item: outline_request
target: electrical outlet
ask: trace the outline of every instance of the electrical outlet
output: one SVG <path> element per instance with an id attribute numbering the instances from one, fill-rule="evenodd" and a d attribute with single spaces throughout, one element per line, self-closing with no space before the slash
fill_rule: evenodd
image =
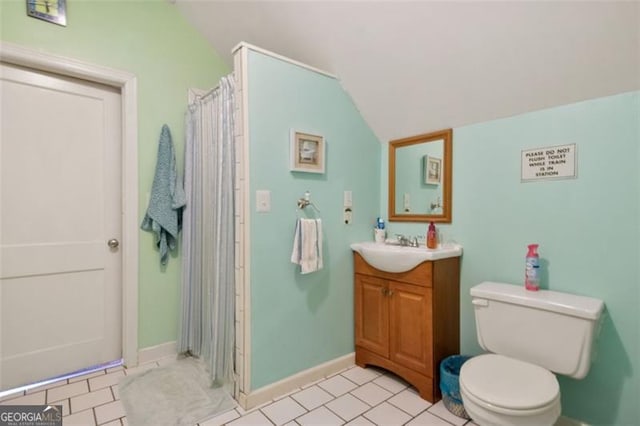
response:
<path id="1" fill-rule="evenodd" d="M 343 216 L 344 223 L 348 225 L 351 224 L 352 220 L 352 212 L 351 208 L 347 207 L 344 209 Z"/>

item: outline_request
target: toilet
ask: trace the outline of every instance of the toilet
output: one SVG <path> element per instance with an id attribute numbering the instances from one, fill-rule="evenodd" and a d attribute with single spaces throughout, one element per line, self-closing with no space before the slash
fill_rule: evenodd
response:
<path id="1" fill-rule="evenodd" d="M 553 425 L 561 414 L 560 389 L 554 373 L 578 379 L 584 378 L 589 371 L 595 339 L 599 331 L 600 320 L 604 307 L 603 301 L 592 298 L 546 290 L 528 291 L 522 286 L 491 282 L 484 282 L 471 288 L 472 303 L 474 308 L 478 341 L 481 347 L 489 353 L 473 357 L 463 364 L 459 376 L 460 392 L 465 410 L 477 425 Z"/>

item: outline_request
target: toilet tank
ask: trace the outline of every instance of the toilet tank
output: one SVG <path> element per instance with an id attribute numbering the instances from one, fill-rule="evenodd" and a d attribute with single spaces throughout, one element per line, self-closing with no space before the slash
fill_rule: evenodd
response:
<path id="1" fill-rule="evenodd" d="M 595 340 L 599 331 L 600 321 L 604 306 L 603 301 L 592 298 L 546 290 L 528 291 L 522 286 L 491 282 L 485 282 L 470 288 L 475 314 L 478 341 L 482 348 L 490 352 L 500 354 L 532 363 L 557 373 L 578 379 L 584 378 L 589 371 Z"/>

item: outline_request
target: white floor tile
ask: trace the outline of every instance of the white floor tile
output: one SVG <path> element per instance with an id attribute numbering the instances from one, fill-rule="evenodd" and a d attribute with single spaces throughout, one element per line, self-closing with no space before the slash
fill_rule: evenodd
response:
<path id="1" fill-rule="evenodd" d="M 209 419 L 203 422 L 199 423 L 200 426 L 219 426 L 224 425 L 240 417 L 239 413 L 235 410 L 230 410 L 222 414 Z"/>
<path id="2" fill-rule="evenodd" d="M 45 391 L 41 391 L 33 394 L 28 394 L 24 396 L 19 396 L 16 398 L 4 400 L 0 403 L 0 405 L 41 405 L 45 403 Z"/>
<path id="3" fill-rule="evenodd" d="M 376 426 L 376 425 L 364 417 L 363 416 L 359 416 L 350 422 L 345 425 L 348 426 Z"/>
<path id="4" fill-rule="evenodd" d="M 286 397 L 263 408 L 261 410 L 271 421 L 277 425 L 282 425 L 307 412 L 305 409 L 290 397 Z"/>
<path id="5" fill-rule="evenodd" d="M 72 397 L 70 403 L 70 408 L 73 413 L 79 412 L 84 410 L 90 408 L 105 404 L 114 400 L 112 393 L 110 388 L 104 388 L 97 391 Z"/>
<path id="6" fill-rule="evenodd" d="M 370 406 L 350 394 L 346 394 L 326 404 L 326 407 L 338 415 L 346 421 L 350 421 L 371 408 Z"/>
<path id="7" fill-rule="evenodd" d="M 355 383 L 359 385 L 362 385 L 380 376 L 380 373 L 371 369 L 367 369 L 356 366 L 342 373 L 342 377 L 343 376 Z"/>
<path id="8" fill-rule="evenodd" d="M 374 406 L 379 404 L 392 396 L 393 394 L 385 389 L 371 382 L 366 384 L 351 392 L 355 396 L 370 405 Z"/>
<path id="9" fill-rule="evenodd" d="M 86 410 L 78 413 L 63 417 L 63 426 L 96 426 L 93 410 L 89 409 L 91 410 Z"/>
<path id="10" fill-rule="evenodd" d="M 405 381 L 398 377 L 394 375 L 383 375 L 372 382 L 395 394 L 405 389 L 409 386 Z"/>
<path id="11" fill-rule="evenodd" d="M 47 401 L 56 401 L 68 398 L 89 392 L 87 381 L 81 381 L 47 390 Z"/>
<path id="12" fill-rule="evenodd" d="M 99 370 L 92 373 L 85 374 L 83 375 L 68 379 L 68 383 L 72 383 L 88 379 L 106 374 L 104 368 L 103 370 Z"/>
<path id="13" fill-rule="evenodd" d="M 111 390 L 113 394 L 115 400 L 120 400 L 119 389 L 117 385 L 113 385 L 112 387 L 111 385 Z"/>
<path id="14" fill-rule="evenodd" d="M 96 419 L 98 424 L 102 424 L 121 417 L 124 417 L 125 415 L 124 407 L 120 401 L 114 401 L 104 405 L 98 406 L 94 408 Z"/>
<path id="15" fill-rule="evenodd" d="M 434 414 L 452 424 L 457 426 L 461 426 L 465 424 L 468 420 L 457 416 L 448 411 L 444 404 L 442 399 L 427 410 L 432 414 Z"/>
<path id="16" fill-rule="evenodd" d="M 382 403 L 371 410 L 364 414 L 366 418 L 378 425 L 392 426 L 397 425 L 402 425 L 412 419 L 410 416 L 399 409 L 385 402 Z"/>
<path id="17" fill-rule="evenodd" d="M 228 426 L 248 426 L 253 425 L 260 426 L 269 425 L 270 423 L 269 419 L 259 411 L 253 411 L 244 416 L 241 417 L 229 423 L 228 422 Z"/>
<path id="18" fill-rule="evenodd" d="M 333 377 L 318 383 L 318 385 L 328 392 L 335 396 L 340 396 L 358 387 L 357 385 L 340 375 L 337 375 Z"/>
<path id="19" fill-rule="evenodd" d="M 70 413 L 70 408 L 69 399 L 64 399 L 64 400 L 52 402 L 48 403 L 51 405 L 60 405 L 62 406 L 62 410 L 63 416 L 68 416 Z"/>
<path id="20" fill-rule="evenodd" d="M 409 426 L 451 426 L 451 424 L 436 416 L 428 412 L 424 412 L 416 417 L 406 425 Z"/>
<path id="21" fill-rule="evenodd" d="M 340 425 L 344 424 L 344 421 L 326 408 L 324 407 L 320 407 L 300 417 L 296 420 L 299 424 L 303 426 L 312 425 L 325 426 L 336 425 Z"/>
<path id="22" fill-rule="evenodd" d="M 332 400 L 334 397 L 330 394 L 318 386 L 313 386 L 311 387 L 291 395 L 291 397 L 308 410 L 312 410 Z"/>
<path id="23" fill-rule="evenodd" d="M 406 412 L 412 416 L 416 416 L 417 415 L 428 408 L 433 404 L 423 399 L 418 395 L 410 390 L 404 390 L 396 395 L 389 399 L 388 402 Z"/>
<path id="24" fill-rule="evenodd" d="M 384 426 L 398 424 L 446 426 L 477 426 L 450 413 L 442 402 L 433 405 L 419 397 L 415 389 L 399 377 L 379 369 L 354 366 L 346 369 L 326 379 L 309 383 L 289 394 L 280 396 L 278 400 L 266 403 L 247 412 L 240 407 L 202 422 L 198 426 L 282 425 L 286 426 L 325 425 L 339 425 L 344 424 L 369 426 L 373 425 Z M 85 426 L 128 426 L 124 408 L 119 400 L 118 383 L 125 376 L 157 367 L 159 363 L 153 362 L 128 370 L 117 367 L 92 373 L 73 379 L 68 384 L 66 380 L 56 382 L 0 400 L 0 404 L 48 404 L 63 405 L 64 426 L 80 425 Z M 166 358 L 163 363 L 174 362 L 173 358 Z"/>
<path id="25" fill-rule="evenodd" d="M 114 385 L 117 385 L 119 380 L 125 376 L 124 371 L 117 371 L 112 373 L 92 378 L 88 380 L 91 391 L 95 391 L 96 390 Z"/>

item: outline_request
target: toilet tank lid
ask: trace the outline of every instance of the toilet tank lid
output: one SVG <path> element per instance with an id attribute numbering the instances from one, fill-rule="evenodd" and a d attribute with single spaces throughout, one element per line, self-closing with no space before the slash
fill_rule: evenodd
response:
<path id="1" fill-rule="evenodd" d="M 551 311 L 582 318 L 594 320 L 599 318 L 604 308 L 604 302 L 594 298 L 558 292 L 549 290 L 529 291 L 522 286 L 510 284 L 493 282 L 484 282 L 471 288 L 470 292 L 472 297 L 476 297 L 491 300 L 499 301 Z"/>

